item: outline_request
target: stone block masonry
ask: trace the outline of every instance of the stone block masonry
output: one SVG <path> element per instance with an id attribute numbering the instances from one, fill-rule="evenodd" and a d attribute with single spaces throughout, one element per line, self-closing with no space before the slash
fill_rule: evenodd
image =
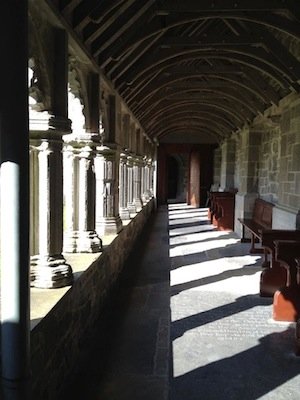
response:
<path id="1" fill-rule="evenodd" d="M 96 321 L 104 310 L 106 304 L 121 272 L 124 264 L 138 238 L 149 218 L 154 208 L 154 201 L 152 198 L 137 215 L 118 235 L 114 240 L 80 277 L 54 307 L 31 332 L 31 350 L 32 400 L 56 400 L 64 383 L 76 369 L 76 363 L 80 358 L 84 345 L 93 331 Z"/>

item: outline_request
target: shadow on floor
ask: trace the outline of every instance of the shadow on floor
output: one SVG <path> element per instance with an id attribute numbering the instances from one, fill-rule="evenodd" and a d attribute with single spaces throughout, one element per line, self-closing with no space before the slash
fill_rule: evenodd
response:
<path id="1" fill-rule="evenodd" d="M 213 362 L 182 375 L 171 379 L 171 400 L 197 400 L 201 399 L 210 400 L 256 400 L 269 393 L 268 399 L 280 400 L 288 399 L 297 399 L 298 393 L 298 388 L 295 384 L 294 389 L 289 382 L 289 390 L 279 387 L 298 375 L 300 370 L 300 360 L 291 355 L 292 350 L 291 345 L 295 333 L 292 327 L 283 332 L 276 332 L 261 338 L 258 345 L 247 350 L 219 361 Z M 276 389 L 276 394 L 271 392 Z"/>

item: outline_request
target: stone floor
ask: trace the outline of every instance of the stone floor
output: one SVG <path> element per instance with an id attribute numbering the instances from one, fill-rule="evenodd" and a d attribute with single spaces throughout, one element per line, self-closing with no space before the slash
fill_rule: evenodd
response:
<path id="1" fill-rule="evenodd" d="M 299 399 L 300 383 L 300 358 L 294 356 L 294 324 L 275 322 L 272 318 L 272 299 L 258 297 L 261 257 L 249 255 L 249 244 L 241 244 L 234 233 L 217 231 L 207 222 L 207 210 L 192 208 L 183 204 L 169 204 L 169 206 L 159 208 L 141 239 L 140 243 L 128 261 L 122 278 L 118 295 L 108 314 L 108 334 L 104 339 L 102 334 L 92 344 L 92 351 L 86 357 L 72 383 L 67 389 L 68 395 L 74 400 L 188 400 L 199 399 L 210 400 Z M 99 332 L 103 327 L 99 322 Z"/>

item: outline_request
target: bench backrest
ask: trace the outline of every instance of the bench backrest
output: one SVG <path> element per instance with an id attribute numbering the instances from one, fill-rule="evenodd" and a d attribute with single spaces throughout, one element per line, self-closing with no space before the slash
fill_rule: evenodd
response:
<path id="1" fill-rule="evenodd" d="M 257 198 L 255 201 L 252 218 L 254 222 L 260 224 L 266 228 L 272 228 L 272 210 L 274 206 L 273 204 L 261 199 Z"/>

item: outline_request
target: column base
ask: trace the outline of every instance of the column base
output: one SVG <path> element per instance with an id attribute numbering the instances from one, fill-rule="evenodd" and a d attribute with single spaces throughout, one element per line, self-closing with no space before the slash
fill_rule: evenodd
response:
<path id="1" fill-rule="evenodd" d="M 296 322 L 300 317 L 300 286 L 288 286 L 290 287 L 285 287 L 275 292 L 273 302 L 273 319 L 279 321 Z"/>
<path id="2" fill-rule="evenodd" d="M 63 252 L 66 253 L 76 253 L 77 249 L 77 240 L 78 236 L 77 232 L 66 232 L 64 235 L 64 239 Z"/>
<path id="3" fill-rule="evenodd" d="M 30 283 L 32 287 L 49 289 L 52 288 L 57 288 L 71 285 L 73 282 L 73 274 L 71 266 L 67 264 L 65 258 L 61 255 L 56 256 L 35 256 L 31 258 Z"/>
<path id="4" fill-rule="evenodd" d="M 148 192 L 145 192 L 142 196 L 142 201 L 143 205 L 147 204 L 149 202 L 151 197 L 150 196 Z"/>
<path id="5" fill-rule="evenodd" d="M 119 213 L 121 220 L 129 220 L 130 218 L 130 214 L 128 208 L 120 208 Z"/>
<path id="6" fill-rule="evenodd" d="M 141 199 L 139 198 L 134 200 L 135 209 L 137 213 L 141 211 L 143 206 L 143 203 Z"/>
<path id="7" fill-rule="evenodd" d="M 94 253 L 102 251 L 102 241 L 99 237 L 95 231 L 84 231 L 80 232 L 80 230 L 77 234 L 76 245 L 76 252 L 79 253 Z"/>
<path id="8" fill-rule="evenodd" d="M 123 226 L 122 221 L 119 215 L 115 217 L 103 217 L 96 222 L 96 228 L 97 232 L 100 236 L 117 234 L 122 230 Z"/>
<path id="9" fill-rule="evenodd" d="M 128 209 L 130 217 L 130 218 L 134 218 L 135 217 L 137 213 L 136 206 L 134 202 L 130 203 L 128 203 Z"/>

